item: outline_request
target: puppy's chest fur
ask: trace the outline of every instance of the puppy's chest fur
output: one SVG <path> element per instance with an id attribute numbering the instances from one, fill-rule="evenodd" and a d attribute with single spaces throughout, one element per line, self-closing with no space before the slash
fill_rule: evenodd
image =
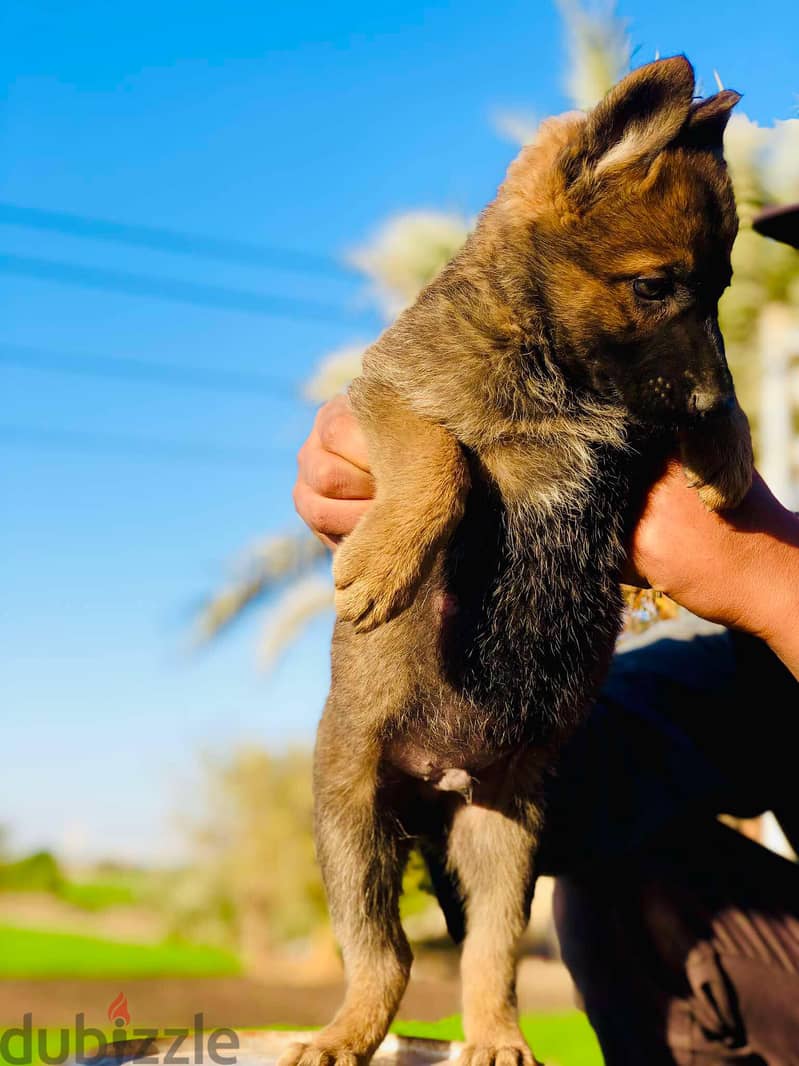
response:
<path id="1" fill-rule="evenodd" d="M 617 577 L 623 556 L 622 525 L 628 506 L 631 471 L 630 453 L 616 446 L 596 443 L 590 447 L 590 470 L 578 490 L 563 495 L 551 507 L 525 506 L 507 498 L 477 456 L 470 456 L 472 484 L 463 518 L 418 597 L 413 624 L 418 649 L 427 649 L 416 661 L 415 697 L 387 727 L 387 760 L 408 773 L 434 780 L 454 766 L 476 772 L 502 755 L 531 744 L 547 747 L 558 743 L 577 725 L 607 666 L 620 625 L 622 606 Z"/>

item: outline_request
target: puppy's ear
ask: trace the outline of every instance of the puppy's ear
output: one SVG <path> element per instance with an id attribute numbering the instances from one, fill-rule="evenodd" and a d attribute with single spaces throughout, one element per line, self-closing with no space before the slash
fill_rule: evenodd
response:
<path id="1" fill-rule="evenodd" d="M 578 141 L 564 152 L 561 163 L 567 187 L 575 197 L 580 198 L 593 191 L 600 180 L 631 168 L 639 168 L 643 175 L 658 153 L 678 135 L 690 114 L 695 84 L 693 67 L 683 55 L 648 64 L 636 70 L 619 82 L 587 116 Z"/>
<path id="2" fill-rule="evenodd" d="M 720 153 L 722 148 L 723 135 L 733 109 L 741 99 L 741 94 L 731 90 L 723 90 L 708 98 L 694 103 L 690 110 L 688 120 L 678 138 L 678 143 L 687 147 L 706 149 Z"/>

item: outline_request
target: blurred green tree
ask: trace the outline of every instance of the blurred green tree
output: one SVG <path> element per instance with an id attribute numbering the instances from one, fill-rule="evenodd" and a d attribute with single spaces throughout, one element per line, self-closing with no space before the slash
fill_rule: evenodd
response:
<path id="1" fill-rule="evenodd" d="M 40 851 L 14 861 L 0 862 L 0 891 L 23 892 L 59 892 L 64 884 L 63 874 L 55 857 L 49 851 Z"/>
<path id="2" fill-rule="evenodd" d="M 312 831 L 311 757 L 307 751 L 297 750 L 274 756 L 259 748 L 247 746 L 226 757 L 207 758 L 203 765 L 204 801 L 195 820 L 186 827 L 191 851 L 191 864 L 181 875 L 168 880 L 164 902 L 173 935 L 236 947 L 248 972 L 264 974 L 277 949 L 288 942 L 304 939 L 327 923 L 324 895 L 314 854 Z"/>
<path id="3" fill-rule="evenodd" d="M 234 947 L 240 954 L 246 971 L 257 976 L 272 977 L 276 956 L 284 967 L 287 946 L 298 964 L 308 963 L 317 974 L 335 960 L 335 943 L 329 928 L 324 891 L 314 852 L 310 753 L 300 749 L 273 755 L 258 747 L 245 747 L 227 757 L 206 759 L 203 768 L 204 802 L 195 822 L 187 827 L 192 861 L 179 875 L 171 872 L 161 885 L 161 907 L 168 915 L 172 934 L 192 941 Z M 403 878 L 403 916 L 419 915 L 431 902 L 427 872 L 419 855 L 414 853 Z"/>

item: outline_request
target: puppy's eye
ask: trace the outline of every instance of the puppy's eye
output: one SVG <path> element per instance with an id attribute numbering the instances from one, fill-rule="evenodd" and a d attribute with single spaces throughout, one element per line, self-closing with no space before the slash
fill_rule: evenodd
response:
<path id="1" fill-rule="evenodd" d="M 674 284 L 669 278 L 658 276 L 652 277 L 639 277 L 633 280 L 632 285 L 635 295 L 641 299 L 651 301 L 661 301 L 674 294 Z"/>

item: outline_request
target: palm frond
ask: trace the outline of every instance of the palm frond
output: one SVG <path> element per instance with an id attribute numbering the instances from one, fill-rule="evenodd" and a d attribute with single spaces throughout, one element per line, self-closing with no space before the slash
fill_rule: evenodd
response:
<path id="1" fill-rule="evenodd" d="M 321 403 L 342 392 L 352 380 L 360 373 L 363 354 L 367 346 L 366 344 L 352 344 L 334 350 L 322 357 L 317 364 L 312 377 L 304 388 L 304 395 L 313 402 Z"/>
<path id="2" fill-rule="evenodd" d="M 491 115 L 491 124 L 496 133 L 502 138 L 516 145 L 524 145 L 532 142 L 535 138 L 539 123 L 537 117 L 530 111 L 498 110 Z"/>
<path id="3" fill-rule="evenodd" d="M 368 243 L 353 250 L 348 257 L 349 261 L 370 279 L 377 302 L 387 317 L 392 318 L 413 301 L 423 287 L 434 278 L 464 243 L 471 227 L 467 220 L 457 215 L 431 211 L 415 211 L 397 215 L 387 220 Z"/>
<path id="4" fill-rule="evenodd" d="M 331 581 L 315 574 L 294 581 L 284 592 L 268 612 L 266 624 L 260 641 L 259 658 L 260 665 L 265 669 L 271 668 L 279 657 L 310 623 L 321 614 L 333 608 L 334 596 Z"/>
<path id="5" fill-rule="evenodd" d="M 291 579 L 306 573 L 311 565 L 326 555 L 326 550 L 317 539 L 304 531 L 273 536 L 256 543 L 243 554 L 234 566 L 231 578 L 219 592 L 211 596 L 199 612 L 194 629 L 194 641 L 199 644 L 207 642 L 240 617 L 248 607 L 272 593 Z"/>
<path id="6" fill-rule="evenodd" d="M 578 0 L 557 0 L 564 21 L 568 59 L 568 70 L 566 80 L 567 91 L 575 107 L 585 109 L 592 107 L 630 68 L 631 46 L 626 20 L 617 15 L 614 0 L 589 5 Z"/>
<path id="7" fill-rule="evenodd" d="M 799 119 L 775 121 L 773 137 L 771 141 L 765 183 L 772 200 L 776 202 L 793 202 L 799 199 Z"/>

